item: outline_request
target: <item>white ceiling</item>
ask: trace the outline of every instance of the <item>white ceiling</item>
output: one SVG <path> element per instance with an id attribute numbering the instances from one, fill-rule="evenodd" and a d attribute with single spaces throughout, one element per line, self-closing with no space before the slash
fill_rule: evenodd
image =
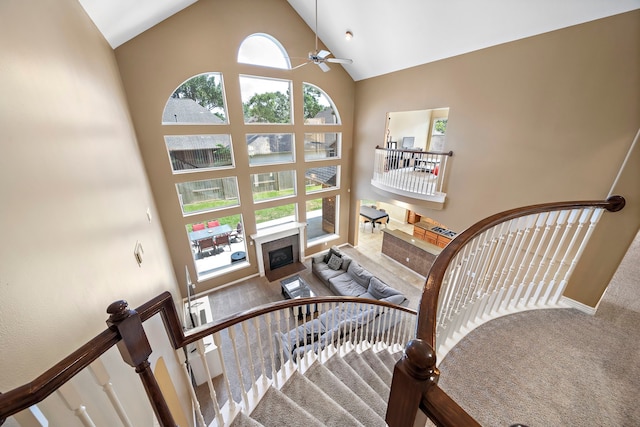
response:
<path id="1" fill-rule="evenodd" d="M 523 38 L 640 8 L 640 0 L 432 0 L 318 0 L 318 36 L 336 57 L 353 59 L 353 64 L 343 66 L 355 81 L 360 80 Z M 198 0 L 78 0 L 114 49 Z M 313 0 L 286 0 L 313 30 L 315 24 L 315 4 Z M 353 39 L 347 42 L 343 36 L 348 29 L 354 34 Z"/>

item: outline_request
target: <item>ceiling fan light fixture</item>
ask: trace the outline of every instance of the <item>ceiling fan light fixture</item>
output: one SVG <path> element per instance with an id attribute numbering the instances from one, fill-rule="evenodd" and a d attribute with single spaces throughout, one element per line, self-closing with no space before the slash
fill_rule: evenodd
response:
<path id="1" fill-rule="evenodd" d="M 349 41 L 353 38 L 353 33 L 351 31 L 347 30 L 345 34 L 345 38 L 348 42 Z"/>

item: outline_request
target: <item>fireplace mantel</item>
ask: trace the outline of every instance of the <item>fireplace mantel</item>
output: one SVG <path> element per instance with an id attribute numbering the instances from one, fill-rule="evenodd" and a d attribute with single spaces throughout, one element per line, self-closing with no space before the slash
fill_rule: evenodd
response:
<path id="1" fill-rule="evenodd" d="M 265 262 L 262 249 L 263 244 L 289 236 L 298 235 L 299 243 L 299 259 L 304 260 L 304 229 L 307 223 L 293 222 L 262 230 L 250 235 L 251 239 L 256 243 L 256 252 L 260 276 L 265 276 Z"/>

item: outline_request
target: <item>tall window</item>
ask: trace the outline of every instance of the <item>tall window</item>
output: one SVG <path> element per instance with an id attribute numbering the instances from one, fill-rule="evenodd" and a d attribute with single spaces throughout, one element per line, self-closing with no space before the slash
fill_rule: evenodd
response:
<path id="1" fill-rule="evenodd" d="M 282 198 L 295 195 L 295 181 L 296 177 L 294 169 L 288 171 L 272 172 L 256 174 L 251 174 L 251 182 L 253 198 L 254 202 L 257 202 Z"/>
<path id="2" fill-rule="evenodd" d="M 339 178 L 339 166 L 324 166 L 314 168 L 306 169 L 305 174 L 305 190 L 307 194 L 325 190 L 338 188 Z"/>
<path id="3" fill-rule="evenodd" d="M 306 161 L 321 160 L 325 160 L 329 158 L 340 158 L 341 154 L 341 133 L 333 132 L 335 133 L 305 133 L 304 148 L 304 156 Z"/>
<path id="4" fill-rule="evenodd" d="M 211 170 L 233 166 L 233 153 L 230 134 L 221 134 L 219 135 L 195 135 L 165 136 L 165 140 L 171 163 L 172 170 L 176 173 L 181 172 L 189 172 L 197 170 Z"/>
<path id="5" fill-rule="evenodd" d="M 328 197 L 306 200 L 307 230 L 307 245 L 318 244 L 333 236 L 337 231 L 338 196 L 330 196 Z"/>
<path id="6" fill-rule="evenodd" d="M 237 78 L 243 111 L 244 141 L 231 138 L 223 75 L 219 72 L 205 72 L 194 76 L 181 83 L 169 96 L 162 115 L 162 124 L 166 126 L 185 125 L 165 129 L 164 146 L 178 205 L 199 281 L 218 276 L 248 264 L 248 246 L 244 240 L 245 221 L 252 232 L 299 221 L 299 209 L 306 209 L 308 245 L 320 244 L 335 238 L 338 231 L 339 197 L 335 194 L 340 187 L 340 165 L 342 138 L 340 115 L 331 98 L 321 87 L 292 78 L 290 57 L 279 41 L 267 34 L 256 33 L 248 36 L 239 46 L 237 57 L 239 68 L 247 73 L 225 75 L 226 81 Z M 251 167 L 249 176 L 239 176 L 238 165 Z M 294 95 L 298 98 L 302 90 L 302 105 L 294 105 Z M 294 126 L 294 117 L 303 117 L 302 126 Z M 239 189 L 239 181 L 248 184 L 249 188 Z M 296 141 L 304 153 L 296 155 Z M 235 133 L 238 123 L 233 123 Z"/>
<path id="7" fill-rule="evenodd" d="M 249 158 L 249 165 L 255 166 L 271 164 L 290 163 L 294 163 L 294 139 L 293 134 L 282 133 L 282 134 L 246 134 L 247 147 Z"/>
<path id="8" fill-rule="evenodd" d="M 240 84 L 242 99 L 245 124 L 260 123 L 288 124 L 292 124 L 291 85 L 291 81 L 248 76 L 240 76 Z"/>
<path id="9" fill-rule="evenodd" d="M 293 222 L 297 221 L 297 215 L 296 204 L 292 203 L 292 204 L 281 205 L 263 209 L 256 210 L 255 213 L 256 226 L 257 230 Z"/>
<path id="10" fill-rule="evenodd" d="M 239 205 L 238 186 L 236 177 L 226 177 L 228 178 L 202 180 L 180 183 L 176 184 L 180 203 L 182 208 L 183 214 L 187 214 L 217 210 Z"/>

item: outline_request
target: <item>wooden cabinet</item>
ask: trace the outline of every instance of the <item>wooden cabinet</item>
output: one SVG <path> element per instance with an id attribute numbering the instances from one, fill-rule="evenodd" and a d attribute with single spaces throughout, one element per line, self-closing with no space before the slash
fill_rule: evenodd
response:
<path id="1" fill-rule="evenodd" d="M 438 242 L 439 235 L 431 231 L 429 231 L 425 230 L 424 240 L 432 244 L 437 245 L 437 240 Z"/>
<path id="2" fill-rule="evenodd" d="M 407 223 L 412 224 L 414 224 L 421 221 L 421 216 L 413 211 L 409 210 L 408 212 L 407 210 Z"/>
<path id="3" fill-rule="evenodd" d="M 452 239 L 442 236 L 438 236 L 438 238 L 436 244 L 438 246 L 443 248 L 448 245 L 448 244 L 451 240 Z"/>
<path id="4" fill-rule="evenodd" d="M 434 245 L 438 246 L 442 248 L 446 247 L 452 239 L 439 234 L 433 231 L 425 229 L 420 226 L 414 225 L 413 236 Z"/>

